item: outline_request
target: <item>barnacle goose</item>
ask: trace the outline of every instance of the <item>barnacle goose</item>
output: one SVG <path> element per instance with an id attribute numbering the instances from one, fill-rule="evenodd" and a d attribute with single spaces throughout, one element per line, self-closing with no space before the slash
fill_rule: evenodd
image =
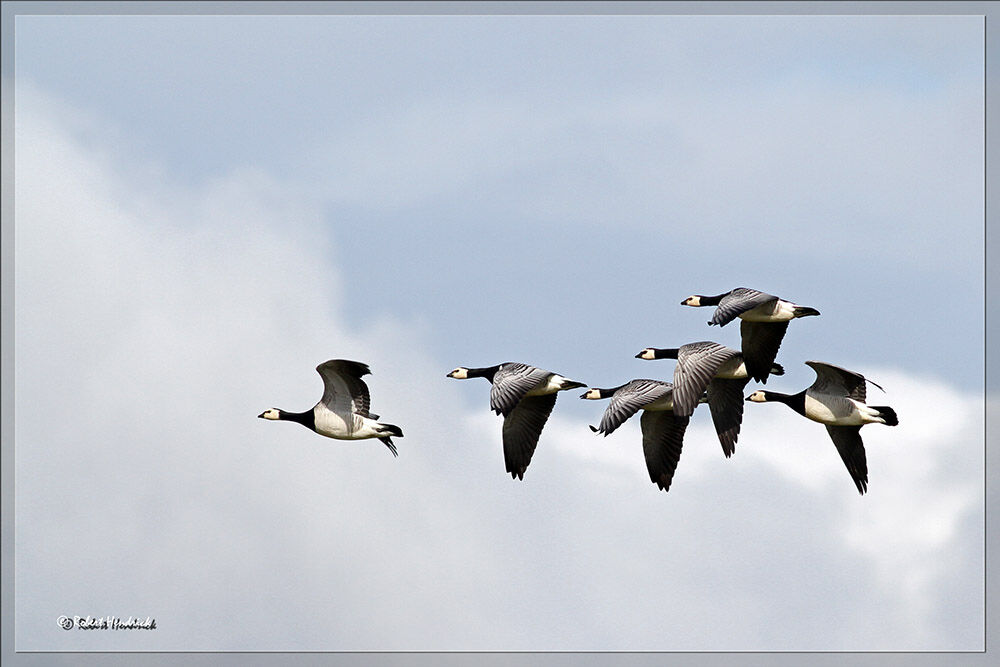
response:
<path id="1" fill-rule="evenodd" d="M 866 406 L 866 381 L 882 390 L 882 387 L 858 373 L 819 361 L 806 361 L 816 373 L 816 379 L 810 387 L 794 395 L 758 390 L 749 395 L 746 400 L 759 403 L 775 401 L 784 403 L 800 414 L 814 421 L 824 424 L 859 492 L 863 494 L 867 491 L 868 475 L 865 448 L 859 432 L 864 424 L 879 423 L 891 426 L 899 425 L 895 410 L 887 406 Z"/>
<path id="2" fill-rule="evenodd" d="M 651 481 L 664 491 L 668 491 L 681 453 L 683 439 L 690 417 L 676 415 L 673 411 L 673 386 L 669 382 L 647 379 L 635 379 L 618 387 L 608 389 L 592 388 L 581 395 L 582 399 L 597 400 L 611 398 L 610 402 L 603 414 L 598 427 L 590 426 L 591 430 L 606 437 L 638 411 L 644 410 L 640 420 L 644 456 Z"/>
<path id="3" fill-rule="evenodd" d="M 820 315 L 815 308 L 800 306 L 772 295 L 748 288 L 738 287 L 728 292 L 714 296 L 692 295 L 682 301 L 681 305 L 694 306 L 717 306 L 709 325 L 723 326 L 737 317 L 741 319 L 742 350 L 749 375 L 756 381 L 765 383 L 787 328 L 790 320 L 801 317 Z"/>
<path id="4" fill-rule="evenodd" d="M 713 421 L 720 443 L 727 458 L 733 455 L 740 430 L 743 412 L 743 389 L 749 381 L 749 377 L 742 352 L 711 341 L 701 341 L 683 345 L 678 348 L 647 348 L 637 354 L 637 358 L 650 360 L 668 358 L 677 360 L 673 378 L 673 393 L 674 413 L 680 416 L 690 416 L 703 393 L 707 391 L 707 397 Z M 780 375 L 785 372 L 779 364 L 773 364 L 768 368 L 772 374 Z"/>
<path id="5" fill-rule="evenodd" d="M 390 436 L 403 437 L 401 429 L 395 425 L 378 422 L 379 416 L 369 412 L 370 400 L 369 389 L 361 377 L 371 372 L 367 364 L 342 359 L 328 360 L 316 367 L 324 383 L 324 392 L 319 402 L 309 411 L 298 413 L 289 412 L 275 408 L 268 409 L 257 417 L 272 420 L 284 420 L 297 422 L 326 437 L 342 440 L 354 440 L 377 438 L 387 446 L 394 456 L 399 456 Z"/>
<path id="6" fill-rule="evenodd" d="M 557 392 L 587 386 L 554 373 L 521 363 L 507 362 L 493 366 L 480 368 L 457 367 L 446 376 L 458 379 L 482 377 L 491 382 L 490 407 L 495 413 L 504 417 L 502 436 L 506 470 L 513 478 L 522 480 L 537 445 L 540 434 L 556 402 Z"/>

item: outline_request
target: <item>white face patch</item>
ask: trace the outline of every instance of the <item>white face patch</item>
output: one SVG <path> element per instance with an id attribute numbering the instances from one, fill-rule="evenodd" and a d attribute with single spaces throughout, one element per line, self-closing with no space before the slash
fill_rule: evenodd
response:
<path id="1" fill-rule="evenodd" d="M 646 348 L 640 353 L 639 358 L 646 360 L 655 360 L 655 353 L 652 348 Z"/>
<path id="2" fill-rule="evenodd" d="M 596 400 L 601 398 L 599 389 L 591 388 L 584 394 L 583 398 L 592 400 Z"/>
<path id="3" fill-rule="evenodd" d="M 265 412 L 260 415 L 261 418 L 272 420 L 279 420 L 279 410 L 272 408 L 265 411 Z"/>
<path id="4" fill-rule="evenodd" d="M 700 297 L 696 295 L 691 295 L 684 301 L 683 305 L 698 307 L 700 306 Z"/>
<path id="5" fill-rule="evenodd" d="M 458 379 L 468 379 L 468 369 L 463 367 L 459 367 L 454 370 L 447 376 Z"/>
<path id="6" fill-rule="evenodd" d="M 754 391 L 748 398 L 749 401 L 754 402 L 767 402 L 763 391 Z"/>

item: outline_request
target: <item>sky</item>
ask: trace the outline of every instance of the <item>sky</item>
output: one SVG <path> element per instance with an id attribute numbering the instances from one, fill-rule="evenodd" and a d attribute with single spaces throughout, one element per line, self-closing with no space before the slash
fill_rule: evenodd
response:
<path id="1" fill-rule="evenodd" d="M 983 396 L 983 29 L 976 16 L 258 16 L 18 16 L 15 76 L 15 609 L 17 650 L 968 651 L 984 648 L 984 413 L 997 399 Z M 823 428 L 780 406 L 748 404 L 735 457 L 723 459 L 707 411 L 695 413 L 669 494 L 648 483 L 635 419 L 606 439 L 590 434 L 605 405 L 561 395 L 523 482 L 504 474 L 499 421 L 488 409 L 488 383 L 446 379 L 451 368 L 521 360 L 605 388 L 638 377 L 671 378 L 673 362 L 635 360 L 638 350 L 712 339 L 738 348 L 738 328 L 708 328 L 710 312 L 678 305 L 690 293 L 714 294 L 749 286 L 819 309 L 821 316 L 791 323 L 777 360 L 787 369 L 766 388 L 794 394 L 812 382 L 811 358 L 856 370 L 882 385 L 868 400 L 896 408 L 900 426 L 864 428 L 871 484 L 860 497 Z M 333 357 L 370 363 L 372 409 L 405 431 L 395 460 L 378 441 L 343 443 L 254 417 L 269 406 L 304 411 L 322 394 L 314 366 Z M 63 631 L 55 618 L 75 615 L 154 616 L 158 629 L 147 633 Z"/>

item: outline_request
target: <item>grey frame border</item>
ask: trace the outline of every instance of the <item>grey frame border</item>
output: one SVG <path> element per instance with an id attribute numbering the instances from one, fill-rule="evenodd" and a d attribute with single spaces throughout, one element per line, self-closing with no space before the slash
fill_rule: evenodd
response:
<path id="1" fill-rule="evenodd" d="M 407 1 L 277 2 L 251 0 L 228 2 L 135 2 L 3 1 L 2 6 L 2 98 L 2 139 L 0 203 L 0 306 L 3 326 L 0 330 L 0 434 L 3 443 L 0 449 L 0 575 L 0 661 L 5 665 L 266 665 L 360 664 L 365 665 L 465 665 L 471 660 L 492 665 L 660 665 L 667 664 L 722 665 L 760 664 L 798 666 L 807 655 L 810 664 L 824 666 L 887 664 L 915 667 L 962 664 L 979 665 L 996 664 L 998 629 L 997 580 L 989 575 L 998 569 L 993 537 L 998 535 L 998 516 L 989 509 L 997 506 L 998 495 L 990 480 L 1000 480 L 1000 465 L 986 450 L 985 443 L 998 441 L 993 415 L 1000 415 L 1000 400 L 991 404 L 987 390 L 1000 394 L 1000 362 L 990 353 L 1000 320 L 1000 301 L 991 314 L 989 295 L 1000 293 L 1000 269 L 988 263 L 1000 248 L 990 203 L 996 200 L 1000 185 L 989 180 L 991 158 L 1000 154 L 1000 144 L 989 130 L 996 115 L 1000 45 L 1000 2 L 838 1 L 799 2 L 661 1 L 472 2 L 466 1 Z M 14 17 L 31 14 L 275 14 L 414 14 L 437 15 L 460 14 L 664 14 L 745 15 L 794 14 L 830 15 L 845 14 L 968 14 L 984 16 L 985 43 L 986 119 L 984 259 L 986 267 L 984 399 L 986 404 L 984 449 L 986 493 L 986 603 L 985 652 L 697 652 L 567 652 L 545 653 L 513 652 L 293 652 L 14 652 L 14 342 L 13 322 L 14 231 L 13 218 L 14 116 Z"/>

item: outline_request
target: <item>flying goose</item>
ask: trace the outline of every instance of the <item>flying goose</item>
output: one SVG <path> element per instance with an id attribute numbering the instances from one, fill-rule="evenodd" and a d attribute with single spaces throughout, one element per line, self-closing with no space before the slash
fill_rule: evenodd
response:
<path id="1" fill-rule="evenodd" d="M 891 426 L 899 425 L 895 410 L 887 406 L 866 406 L 866 381 L 884 391 L 882 387 L 858 373 L 819 361 L 806 361 L 808 365 L 816 372 L 817 378 L 810 387 L 794 395 L 758 390 L 749 395 L 746 400 L 759 403 L 775 401 L 784 403 L 800 414 L 814 421 L 824 424 L 861 495 L 866 492 L 868 483 L 866 455 L 860 431 L 864 424 L 879 423 Z"/>
<path id="2" fill-rule="evenodd" d="M 790 320 L 801 317 L 821 315 L 816 309 L 797 305 L 773 295 L 767 294 L 753 289 L 738 287 L 728 292 L 715 296 L 692 295 L 682 301 L 681 305 L 694 306 L 717 306 L 709 325 L 724 326 L 738 316 L 741 320 L 742 350 L 749 375 L 756 381 L 766 383 L 769 371 L 774 361 Z"/>
<path id="3" fill-rule="evenodd" d="M 507 362 L 493 366 L 480 368 L 458 367 L 446 375 L 459 380 L 482 376 L 491 382 L 490 407 L 496 414 L 504 417 L 502 435 L 506 470 L 513 478 L 522 479 L 536 447 L 541 432 L 555 404 L 557 392 L 587 386 L 582 383 L 569 380 L 563 376 L 522 363 Z"/>
<path id="4" fill-rule="evenodd" d="M 688 417 L 692 414 L 702 395 L 707 389 L 707 397 L 714 425 L 725 456 L 730 457 L 734 453 L 743 415 L 743 391 L 749 379 L 743 353 L 715 342 L 701 341 L 683 345 L 679 348 L 647 348 L 637 354 L 637 358 L 649 360 L 669 358 L 678 360 L 673 377 L 673 410 L 676 415 Z M 785 370 L 778 364 L 773 364 L 768 368 L 772 374 L 782 375 Z"/>
<path id="5" fill-rule="evenodd" d="M 690 417 L 674 415 L 672 399 L 673 388 L 670 382 L 647 379 L 635 379 L 621 386 L 609 389 L 591 388 L 581 395 L 582 399 L 596 400 L 610 398 L 611 401 L 602 416 L 599 427 L 590 426 L 591 430 L 606 437 L 638 411 L 643 410 L 640 421 L 644 454 L 647 468 L 651 481 L 664 491 L 668 491 L 681 453 L 683 439 Z"/>
<path id="6" fill-rule="evenodd" d="M 257 417 L 272 420 L 285 420 L 297 422 L 326 437 L 342 440 L 354 440 L 377 438 L 387 446 L 394 456 L 398 456 L 396 447 L 389 436 L 404 437 L 401 429 L 395 425 L 378 422 L 379 416 L 369 412 L 370 400 L 369 390 L 361 376 L 372 373 L 366 363 L 337 359 L 326 361 L 315 368 L 324 382 L 324 392 L 321 399 L 310 411 L 294 413 L 275 408 L 268 409 Z"/>

